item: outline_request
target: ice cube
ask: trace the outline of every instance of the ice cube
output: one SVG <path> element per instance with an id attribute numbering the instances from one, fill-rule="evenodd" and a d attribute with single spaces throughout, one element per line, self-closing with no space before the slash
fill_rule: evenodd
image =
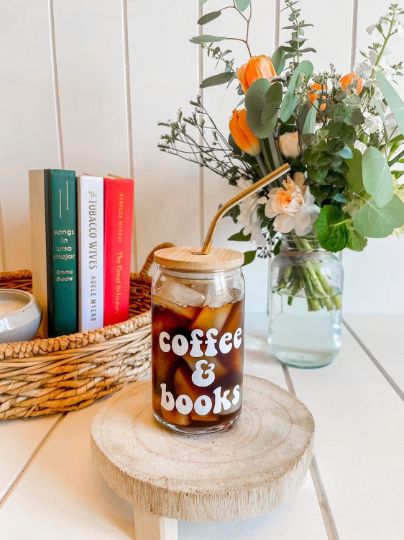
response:
<path id="1" fill-rule="evenodd" d="M 194 289 L 186 286 L 175 280 L 170 279 L 166 279 L 158 291 L 158 295 L 159 297 L 184 307 L 190 306 L 195 307 L 203 306 L 206 299 L 205 295 Z"/>
<path id="2" fill-rule="evenodd" d="M 217 290 L 213 300 L 209 304 L 210 309 L 214 309 L 220 308 L 223 306 L 231 303 L 235 300 L 235 296 L 233 293 L 233 291 L 227 288 L 222 288 L 224 289 Z"/>
<path id="3" fill-rule="evenodd" d="M 217 329 L 219 333 L 221 331 L 232 308 L 234 304 L 228 304 L 230 305 L 223 306 L 221 310 L 217 311 L 208 306 L 204 307 L 200 312 L 196 319 L 193 322 L 190 327 L 191 331 L 195 329 L 201 329 L 205 334 L 209 329 L 213 328 Z"/>

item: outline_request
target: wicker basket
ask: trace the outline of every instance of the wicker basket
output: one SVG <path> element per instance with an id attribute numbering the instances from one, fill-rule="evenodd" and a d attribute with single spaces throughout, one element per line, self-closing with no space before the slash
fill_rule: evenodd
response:
<path id="1" fill-rule="evenodd" d="M 147 275 L 153 261 L 153 251 L 173 244 L 162 244 L 150 253 L 140 273 L 131 275 L 130 303 L 129 310 L 131 318 L 125 322 L 93 331 L 76 333 L 71 335 L 45 339 L 38 338 L 28 342 L 8 343 L 0 344 L 0 421 L 16 418 L 24 418 L 77 410 L 92 404 L 95 400 L 118 391 L 126 384 L 137 380 L 150 373 L 151 357 L 151 278 Z M 0 273 L 0 288 L 11 288 L 31 291 L 32 277 L 30 270 Z"/>

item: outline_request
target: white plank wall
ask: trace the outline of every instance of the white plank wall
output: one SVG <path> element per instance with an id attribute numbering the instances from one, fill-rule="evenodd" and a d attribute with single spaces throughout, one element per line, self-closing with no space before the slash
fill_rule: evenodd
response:
<path id="1" fill-rule="evenodd" d="M 179 0 L 144 2 L 137 0 L 3 0 L 0 4 L 0 78 L 0 110 L 3 128 L 0 133 L 0 154 L 2 165 L 0 177 L 0 270 L 30 268 L 29 212 L 27 169 L 61 166 L 88 173 L 134 175 L 136 182 L 136 235 L 134 263 L 140 267 L 151 248 L 165 240 L 181 245 L 199 244 L 219 204 L 236 193 L 223 179 L 194 165 L 159 152 L 156 146 L 163 129 L 157 128 L 157 121 L 175 117 L 178 107 L 190 112 L 189 100 L 197 96 L 201 79 L 212 73 L 215 64 L 187 40 L 198 33 L 197 17 L 232 2 L 223 0 L 208 0 L 203 6 L 196 0 Z M 390 0 L 340 0 L 336 10 L 334 0 L 323 0 L 320 10 L 315 0 L 304 0 L 301 5 L 305 20 L 316 25 L 306 30 L 309 43 L 319 51 L 311 56 L 317 72 L 326 69 L 331 60 L 342 73 L 350 71 L 360 48 L 364 49 L 374 39 L 365 31 L 389 6 Z M 364 253 L 343 253 L 346 273 L 344 308 L 347 313 L 404 313 L 404 289 L 396 285 L 404 260 L 404 243 L 398 238 L 371 241 Z M 288 33 L 280 28 L 286 24 L 286 13 L 279 13 L 283 0 L 255 0 L 250 43 L 254 54 L 272 54 L 279 40 L 287 39 Z M 234 91 L 220 87 L 203 90 L 204 103 L 227 137 L 230 113 L 240 100 Z M 267 261 L 258 260 L 245 269 L 247 288 L 247 310 L 266 310 Z M 221 17 L 204 28 L 204 33 L 238 35 L 244 31 L 244 21 L 228 9 Z M 252 247 L 247 244 L 227 243 L 227 238 L 240 229 L 227 219 L 221 225 L 214 243 L 246 251 Z M 244 44 L 229 41 L 238 65 L 248 60 Z M 401 60 L 402 42 L 397 36 L 391 46 L 395 59 Z M 399 87 L 404 92 L 404 80 Z"/>

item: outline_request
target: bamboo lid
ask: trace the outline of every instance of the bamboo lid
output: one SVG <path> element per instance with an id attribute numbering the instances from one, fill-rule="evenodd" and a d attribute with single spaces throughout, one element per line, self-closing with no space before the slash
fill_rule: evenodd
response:
<path id="1" fill-rule="evenodd" d="M 158 264 L 165 267 L 181 270 L 200 271 L 211 271 L 229 269 L 234 269 L 240 267 L 244 262 L 244 256 L 242 252 L 221 248 L 212 248 L 208 254 L 204 255 L 200 255 L 201 247 L 171 247 L 159 250 L 154 253 L 154 261 Z"/>

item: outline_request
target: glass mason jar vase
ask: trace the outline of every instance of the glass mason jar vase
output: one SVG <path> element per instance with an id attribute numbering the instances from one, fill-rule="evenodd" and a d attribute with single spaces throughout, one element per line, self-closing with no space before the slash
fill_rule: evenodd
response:
<path id="1" fill-rule="evenodd" d="M 157 266 L 152 285 L 152 399 L 155 418 L 166 427 L 182 433 L 199 434 L 208 433 L 229 428 L 240 416 L 242 400 L 244 345 L 244 279 L 240 266 L 243 260 L 237 261 L 238 267 L 223 270 L 211 271 L 176 269 L 158 263 L 162 260 L 168 265 L 162 254 L 165 250 L 160 250 L 155 255 Z M 178 264 L 187 265 L 182 259 Z"/>
<path id="2" fill-rule="evenodd" d="M 315 368 L 327 365 L 337 356 L 341 345 L 342 298 L 343 284 L 343 267 L 337 256 L 321 248 L 315 235 L 300 237 L 291 233 L 282 235 L 280 253 L 271 261 L 269 279 L 269 342 L 272 354 L 283 364 L 301 368 Z"/>

